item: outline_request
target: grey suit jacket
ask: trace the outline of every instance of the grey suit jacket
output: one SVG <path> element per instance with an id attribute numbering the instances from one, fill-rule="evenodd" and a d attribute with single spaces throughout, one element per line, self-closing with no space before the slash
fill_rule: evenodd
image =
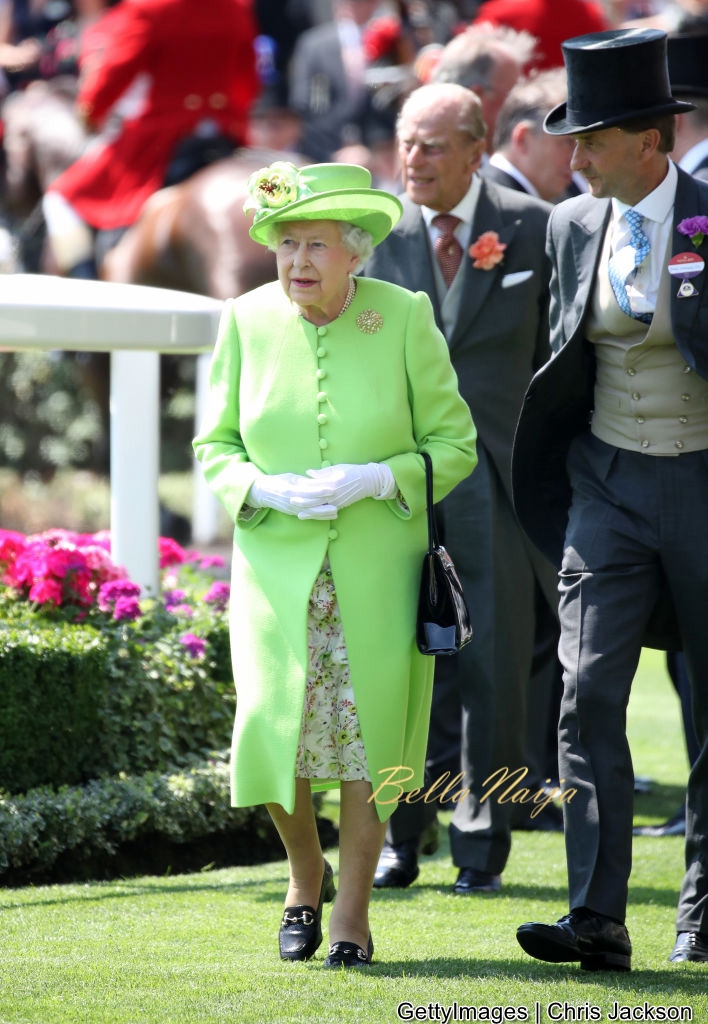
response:
<path id="1" fill-rule="evenodd" d="M 478 433 L 478 447 L 484 447 L 492 467 L 491 487 L 501 491 L 489 498 L 491 507 L 499 500 L 508 502 L 511 519 L 511 456 L 514 432 L 526 388 L 533 374 L 548 358 L 548 287 L 550 268 L 545 252 L 545 230 L 551 205 L 520 192 L 514 192 L 483 179 L 473 219 L 471 237 L 473 241 L 486 231 L 495 231 L 506 246 L 503 261 L 491 270 L 474 269 L 472 258 L 464 253 L 462 295 L 456 322 L 448 341 L 461 392 L 470 407 Z M 387 239 L 376 248 L 363 273 L 430 295 L 438 325 L 443 330 L 428 233 L 419 207 L 403 195 L 404 215 Z M 461 482 L 443 503 L 446 540 L 469 591 L 478 555 L 470 542 L 470 508 L 477 505 L 480 478 Z M 555 570 L 541 557 L 518 528 L 520 541 L 552 608 L 557 603 Z"/>
<path id="2" fill-rule="evenodd" d="M 611 207 L 611 200 L 598 200 L 586 194 L 554 207 L 549 223 L 547 248 L 553 267 L 550 310 L 551 340 L 554 357 L 535 375 L 527 391 L 517 429 L 512 464 L 514 502 L 518 516 L 530 537 L 555 565 L 560 566 L 571 493 L 565 463 L 572 437 L 588 428 L 592 408 L 595 370 L 594 354 L 584 335 Z M 671 321 L 678 348 L 689 366 L 708 380 L 708 271 L 692 280 L 699 294 L 691 299 L 678 299 L 676 287 L 671 291 Z M 708 185 L 679 169 L 673 220 L 672 254 L 694 250 L 689 239 L 675 229 L 683 218 L 708 214 Z M 708 237 L 699 250 L 708 261 Z"/>
<path id="3" fill-rule="evenodd" d="M 524 186 L 514 177 L 502 169 L 492 164 L 486 163 L 480 170 L 481 175 L 486 179 L 495 183 L 511 189 L 515 191 L 526 192 Z"/>
<path id="4" fill-rule="evenodd" d="M 547 309 L 550 267 L 544 252 L 544 238 L 550 205 L 522 193 L 513 192 L 483 179 L 472 225 L 472 240 L 486 231 L 495 231 L 506 246 L 503 261 L 491 270 L 474 269 L 472 258 L 465 254 L 463 264 L 463 293 L 455 326 L 448 342 L 463 397 L 468 401 L 480 438 L 491 455 L 507 492 L 511 496 L 510 463 L 514 430 L 525 391 L 532 374 L 549 356 Z M 425 291 L 431 298 L 439 328 L 443 327 L 427 230 L 419 207 L 403 195 L 404 214 L 393 232 L 376 248 L 364 271 L 366 276 L 383 278 L 415 291 Z M 526 274 L 524 281 L 512 276 Z"/>

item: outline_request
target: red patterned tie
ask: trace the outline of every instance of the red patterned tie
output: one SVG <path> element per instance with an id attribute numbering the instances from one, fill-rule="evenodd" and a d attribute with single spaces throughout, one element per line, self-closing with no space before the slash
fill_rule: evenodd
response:
<path id="1" fill-rule="evenodd" d="M 460 223 L 461 219 L 453 215 L 447 214 L 438 214 L 433 218 L 432 223 L 440 232 L 434 244 L 434 249 L 447 287 L 449 288 L 460 266 L 462 258 L 462 248 L 454 233 L 456 226 Z"/>

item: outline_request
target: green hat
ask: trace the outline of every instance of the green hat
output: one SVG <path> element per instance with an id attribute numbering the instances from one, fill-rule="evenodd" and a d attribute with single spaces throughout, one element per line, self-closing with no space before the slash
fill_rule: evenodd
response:
<path id="1" fill-rule="evenodd" d="M 400 201 L 390 193 L 371 188 L 371 173 L 362 166 L 340 163 L 315 164 L 299 168 L 289 162 L 277 162 L 252 174 L 247 186 L 250 197 L 244 205 L 244 212 L 256 210 L 249 235 L 259 244 L 268 244 L 270 226 L 279 222 L 311 220 L 337 220 L 349 222 L 371 233 L 374 246 L 382 241 L 400 219 L 402 208 Z"/>

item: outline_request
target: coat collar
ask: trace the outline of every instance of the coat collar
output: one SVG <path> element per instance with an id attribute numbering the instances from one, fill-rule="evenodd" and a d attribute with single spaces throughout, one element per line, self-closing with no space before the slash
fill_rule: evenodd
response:
<path id="1" fill-rule="evenodd" d="M 410 276 L 405 285 L 411 289 L 425 291 L 431 298 L 438 327 L 443 323 L 434 272 L 435 256 L 431 249 L 428 233 L 419 206 L 405 196 L 402 199 L 403 213 L 395 232 L 407 243 L 406 250 L 413 252 L 427 251 L 428 259 L 414 260 L 409 267 Z M 463 275 L 461 299 L 455 326 L 449 342 L 452 349 L 459 337 L 463 336 L 482 307 L 493 285 L 504 273 L 504 262 L 489 270 L 474 269 L 472 258 L 465 251 L 461 271 Z M 471 224 L 470 245 L 485 231 L 496 231 L 501 242 L 509 245 L 519 226 L 520 218 L 504 221 L 497 200 L 497 189 L 494 184 L 482 179 L 477 202 Z"/>

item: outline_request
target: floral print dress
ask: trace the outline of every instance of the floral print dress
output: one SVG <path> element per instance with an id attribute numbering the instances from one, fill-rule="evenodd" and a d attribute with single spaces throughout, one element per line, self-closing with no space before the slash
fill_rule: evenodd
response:
<path id="1" fill-rule="evenodd" d="M 296 777 L 316 779 L 347 781 L 370 780 L 349 671 L 346 646 L 330 564 L 326 559 L 311 592 L 308 609 L 308 671 L 302 720 L 296 763 Z"/>

